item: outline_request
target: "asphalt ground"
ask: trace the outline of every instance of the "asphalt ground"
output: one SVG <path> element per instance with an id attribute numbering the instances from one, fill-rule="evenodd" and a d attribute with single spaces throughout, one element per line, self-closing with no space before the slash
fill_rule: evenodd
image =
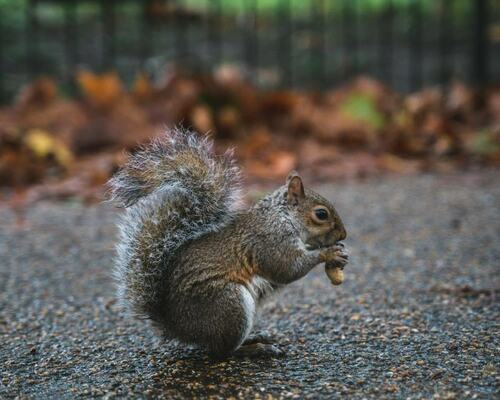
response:
<path id="1" fill-rule="evenodd" d="M 498 299 L 500 284 L 500 175 L 498 171 L 452 175 L 394 178 L 324 186 L 317 189 L 334 201 L 350 235 L 346 243 L 351 255 L 344 284 L 334 288 L 321 268 L 283 290 L 265 306 L 257 327 L 269 329 L 286 355 L 277 359 L 229 359 L 213 362 L 202 351 L 159 339 L 146 323 L 128 318 L 118 308 L 110 275 L 116 235 L 115 223 L 117 212 L 107 205 L 85 206 L 77 202 L 39 203 L 20 213 L 0 206 L 0 398 L 154 397 L 175 398 L 440 398 L 499 398 L 500 310 Z"/>

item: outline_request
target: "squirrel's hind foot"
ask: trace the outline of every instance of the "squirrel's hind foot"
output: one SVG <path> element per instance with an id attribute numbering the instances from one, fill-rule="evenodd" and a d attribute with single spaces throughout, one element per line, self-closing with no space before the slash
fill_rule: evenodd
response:
<path id="1" fill-rule="evenodd" d="M 239 348 L 238 348 L 234 354 L 235 357 L 246 358 L 270 358 L 281 357 L 285 355 L 285 352 L 277 347 L 271 344 L 259 343 L 253 343 L 249 344 L 244 344 Z"/>
<path id="2" fill-rule="evenodd" d="M 249 335 L 245 340 L 244 339 L 243 345 L 255 344 L 256 343 L 269 344 L 273 344 L 275 341 L 273 337 L 270 333 L 270 332 L 263 330 L 261 330 Z"/>

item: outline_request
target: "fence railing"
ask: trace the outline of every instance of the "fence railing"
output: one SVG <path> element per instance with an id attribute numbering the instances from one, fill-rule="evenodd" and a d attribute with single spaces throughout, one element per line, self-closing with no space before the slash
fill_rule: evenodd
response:
<path id="1" fill-rule="evenodd" d="M 0 3 L 0 94 L 2 101 L 9 101 L 21 85 L 43 74 L 55 76 L 67 92 L 71 94 L 74 71 L 80 67 L 101 70 L 116 69 L 127 82 L 140 70 L 159 75 L 166 64 L 174 62 L 194 70 L 208 71 L 223 63 L 236 63 L 241 65 L 255 83 L 264 87 L 303 87 L 324 89 L 359 74 L 369 74 L 403 91 L 415 90 L 424 85 L 445 84 L 454 78 L 481 84 L 500 80 L 500 38 L 499 29 L 500 5 L 493 0 L 213 0 L 26 0 Z"/>

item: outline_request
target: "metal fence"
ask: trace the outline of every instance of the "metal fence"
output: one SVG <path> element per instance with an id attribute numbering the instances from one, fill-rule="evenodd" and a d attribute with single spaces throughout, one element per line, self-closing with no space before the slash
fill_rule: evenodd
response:
<path id="1" fill-rule="evenodd" d="M 97 71 L 116 69 L 126 81 L 131 81 L 139 70 L 159 75 L 168 63 L 175 63 L 195 71 L 209 71 L 222 64 L 233 63 L 241 65 L 255 83 L 264 87 L 301 87 L 325 89 L 359 74 L 367 74 L 383 81 L 399 90 L 410 91 L 426 85 L 445 84 L 454 78 L 481 84 L 500 80 L 500 2 L 493 0 L 187 0 L 23 0 L 0 3 L 0 98 L 8 102 L 21 85 L 41 75 L 55 76 L 64 90 L 71 95 L 74 71 L 82 66 Z"/>

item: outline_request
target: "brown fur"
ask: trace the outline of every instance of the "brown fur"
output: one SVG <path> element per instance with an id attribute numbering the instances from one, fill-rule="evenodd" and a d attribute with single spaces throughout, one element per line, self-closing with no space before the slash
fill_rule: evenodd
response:
<path id="1" fill-rule="evenodd" d="M 211 142 L 185 131 L 174 131 L 166 138 L 154 142 L 132 157 L 110 183 L 112 196 L 128 209 L 122 220 L 116 275 L 119 282 L 119 296 L 139 316 L 151 319 L 167 336 L 204 347 L 212 354 L 219 356 L 227 355 L 241 348 L 246 353 L 264 350 L 274 352 L 271 345 L 256 345 L 249 335 L 259 306 L 272 289 L 300 279 L 321 262 L 328 262 L 333 265 L 345 265 L 347 258 L 338 242 L 346 237 L 345 228 L 333 205 L 320 195 L 304 187 L 301 177 L 293 171 L 284 185 L 248 209 L 236 211 L 239 200 L 239 171 L 229 152 L 221 157 L 213 154 Z M 328 218 L 320 220 L 315 211 L 316 207 L 324 208 Z M 247 339 L 251 347 L 244 347 Z"/>

